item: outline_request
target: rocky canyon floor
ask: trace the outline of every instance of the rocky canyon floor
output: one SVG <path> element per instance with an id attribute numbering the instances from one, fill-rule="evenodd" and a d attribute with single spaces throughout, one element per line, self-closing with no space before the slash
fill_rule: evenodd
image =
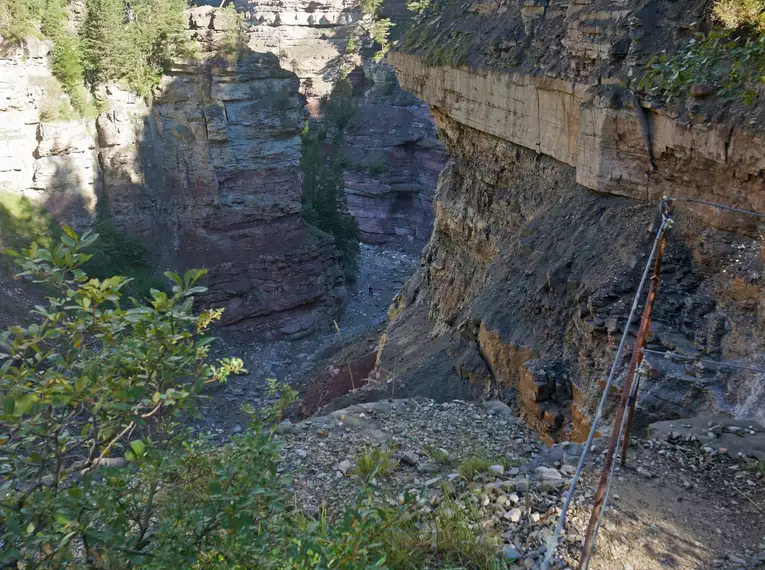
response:
<path id="1" fill-rule="evenodd" d="M 230 378 L 227 384 L 209 393 L 201 408 L 203 416 L 200 427 L 216 432 L 222 436 L 239 431 L 247 426 L 248 419 L 241 409 L 243 402 L 258 408 L 267 403 L 266 392 L 269 378 L 293 385 L 301 392 L 305 391 L 313 370 L 318 370 L 317 364 L 329 355 L 341 355 L 344 348 L 351 345 L 369 354 L 373 353 L 385 322 L 389 305 L 419 263 L 419 250 L 416 246 L 402 247 L 362 244 L 359 259 L 359 273 L 356 283 L 348 285 L 348 295 L 343 313 L 338 322 L 339 332 L 329 322 L 330 328 L 302 339 L 264 342 L 251 342 L 245 333 L 222 333 L 217 344 L 219 354 L 243 358 L 249 375 Z"/>

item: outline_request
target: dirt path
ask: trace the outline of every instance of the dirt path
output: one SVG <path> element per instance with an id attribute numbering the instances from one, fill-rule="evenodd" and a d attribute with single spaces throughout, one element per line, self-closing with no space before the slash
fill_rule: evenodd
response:
<path id="1" fill-rule="evenodd" d="M 745 570 L 765 570 L 765 482 L 753 463 L 725 456 L 707 457 L 693 448 L 667 445 L 648 447 L 652 442 L 645 442 L 646 448 L 632 451 L 632 467 L 621 471 L 615 482 L 612 493 L 614 497 L 599 534 L 597 551 L 590 566 L 591 570 L 707 570 L 720 569 Z M 571 528 L 581 535 L 585 532 L 590 512 L 579 508 L 570 520 Z M 584 476 L 589 495 L 593 495 L 597 486 L 599 473 L 592 469 Z"/>
<path id="2" fill-rule="evenodd" d="M 379 326 L 386 320 L 388 307 L 395 296 L 413 272 L 419 261 L 419 251 L 405 251 L 383 246 L 361 244 L 359 275 L 356 284 L 350 286 L 345 309 L 339 321 L 340 335 L 332 328 L 300 340 L 259 343 L 250 342 L 246 334 L 222 334 L 218 344 L 221 354 L 241 356 L 250 373 L 246 376 L 233 378 L 225 385 L 212 392 L 201 407 L 203 418 L 200 423 L 203 427 L 217 432 L 223 435 L 237 431 L 247 426 L 247 418 L 241 411 L 242 404 L 246 402 L 260 408 L 266 403 L 264 396 L 267 378 L 274 378 L 280 381 L 294 384 L 320 361 L 324 354 L 347 344 Z M 374 343 L 379 335 L 371 334 L 369 342 Z M 375 291 L 370 294 L 370 286 Z"/>

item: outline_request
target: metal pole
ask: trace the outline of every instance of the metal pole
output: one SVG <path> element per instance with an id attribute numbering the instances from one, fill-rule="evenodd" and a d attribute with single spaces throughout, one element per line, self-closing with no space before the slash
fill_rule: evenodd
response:
<path id="1" fill-rule="evenodd" d="M 667 240 L 667 230 L 665 230 L 660 241 L 655 261 L 653 274 L 650 284 L 643 318 L 645 322 L 645 335 L 641 338 L 640 333 L 636 342 L 634 358 L 635 356 L 636 366 L 640 366 L 643 359 L 644 354 L 643 350 L 645 347 L 647 339 L 647 333 L 650 328 L 653 307 L 659 286 L 662 261 L 666 246 Z M 628 403 L 629 407 L 622 446 L 621 455 L 621 465 L 625 467 L 629 443 L 632 423 L 635 411 L 640 379 L 638 378 L 638 385 Z M 643 328 L 643 323 L 641 323 L 641 331 Z"/>
<path id="2" fill-rule="evenodd" d="M 644 346 L 650 324 L 652 311 L 659 279 L 652 279 L 635 345 L 629 366 L 620 401 L 613 424 L 617 428 L 612 430 L 606 457 L 585 539 L 579 569 L 584 569 L 588 566 L 594 538 L 594 530 L 599 520 L 606 489 L 620 434 L 619 426 L 621 425 L 626 409 L 627 402 L 631 392 L 636 369 L 642 360 L 643 355 L 642 348 Z M 660 261 L 665 249 L 668 226 L 667 224 L 661 236 L 657 253 L 656 260 L 660 269 Z M 656 264 L 653 271 L 656 275 Z M 630 323 L 628 321 L 625 326 L 629 327 Z"/>

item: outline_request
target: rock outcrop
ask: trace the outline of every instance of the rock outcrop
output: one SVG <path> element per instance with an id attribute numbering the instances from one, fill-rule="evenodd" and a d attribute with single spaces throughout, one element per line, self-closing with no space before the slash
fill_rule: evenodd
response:
<path id="1" fill-rule="evenodd" d="M 358 41 L 362 25 L 371 25 L 370 16 L 363 13 L 357 0 L 292 0 L 288 2 L 258 2 L 239 0 L 234 4 L 245 17 L 247 44 L 255 52 L 270 52 L 277 56 L 282 68 L 292 70 L 300 77 L 301 91 L 309 99 L 309 108 L 318 116 L 322 116 L 319 98 L 329 94 L 343 71 L 353 67 L 360 76 L 354 90 L 358 105 L 357 115 L 347 130 L 345 141 L 337 150 L 347 155 L 351 165 L 346 177 L 349 210 L 359 221 L 362 239 L 373 244 L 394 241 L 424 243 L 429 237 L 432 227 L 432 198 L 440 172 L 446 160 L 443 144 L 436 138 L 436 130 L 426 105 L 401 89 L 391 67 L 373 60 L 376 49 L 368 46 L 349 53 L 349 40 Z M 385 2 L 381 15 L 394 21 L 393 33 L 407 26 L 411 14 L 406 9 L 406 1 Z"/>
<path id="2" fill-rule="evenodd" d="M 392 306 L 384 366 L 397 371 L 403 394 L 437 394 L 443 383 L 517 399 L 530 423 L 555 436 L 576 437 L 610 364 L 624 326 L 635 332 L 638 326 L 625 320 L 656 229 L 657 202 L 664 195 L 720 202 L 749 210 L 765 210 L 762 149 L 765 133 L 743 116 L 728 122 L 694 101 L 679 112 L 641 101 L 629 81 L 650 56 L 694 31 L 707 15 L 703 3 L 690 1 L 667 7 L 655 1 L 525 2 L 506 0 L 490 3 L 444 0 L 432 3 L 391 59 L 402 86 L 430 104 L 451 158 L 442 176 L 435 201 L 436 225 L 421 268 Z M 757 219 L 704 206 L 678 202 L 648 348 L 715 360 L 762 361 L 765 347 L 759 331 L 765 324 L 765 257 Z M 736 374 L 648 355 L 649 372 L 640 396 L 644 418 L 746 408 L 749 415 L 762 416 L 765 406 L 750 397 L 759 377 L 750 373 Z M 429 341 L 415 351 L 410 347 L 427 333 Z"/>
<path id="3" fill-rule="evenodd" d="M 400 89 L 390 66 L 370 63 L 365 66 L 369 77 L 369 86 L 359 101 L 357 113 L 345 132 L 343 143 L 336 150 L 343 153 L 350 166 L 345 175 L 345 180 L 349 211 L 358 219 L 362 240 L 372 243 L 400 242 L 424 245 L 432 233 L 433 221 L 432 198 L 442 169 L 446 161 L 445 148 L 436 135 L 436 128 L 427 105 Z"/>
<path id="4" fill-rule="evenodd" d="M 4 61 L 0 100 L 10 122 L 0 156 L 1 185 L 41 201 L 61 220 L 86 228 L 98 214 L 108 216 L 120 230 L 143 236 L 159 269 L 184 270 L 192 266 L 209 268 L 207 304 L 226 308 L 223 325 L 252 332 L 254 338 L 293 338 L 330 325 L 340 312 L 345 293 L 344 280 L 331 237 L 309 227 L 301 218 L 300 133 L 305 120 L 304 99 L 298 90 L 298 77 L 280 67 L 276 57 L 240 46 L 235 53 L 217 54 L 223 36 L 238 33 L 237 23 L 218 18 L 213 7 L 191 10 L 189 23 L 202 55 L 199 61 L 177 62 L 165 77 L 150 107 L 141 99 L 109 85 L 99 93 L 109 109 L 94 121 L 57 121 L 45 115 L 46 100 L 57 93 L 57 85 L 47 68 L 45 49 L 30 61 L 14 56 Z"/>
<path id="5" fill-rule="evenodd" d="M 0 46 L 0 113 L 2 120 L 0 127 L 0 190 L 23 194 L 33 200 L 44 203 L 60 220 L 78 227 L 87 226 L 94 217 L 97 198 L 96 183 L 98 170 L 94 122 L 90 120 L 61 120 L 55 119 L 63 102 L 59 84 L 48 67 L 48 56 L 51 46 L 50 42 L 31 37 L 18 46 Z"/>

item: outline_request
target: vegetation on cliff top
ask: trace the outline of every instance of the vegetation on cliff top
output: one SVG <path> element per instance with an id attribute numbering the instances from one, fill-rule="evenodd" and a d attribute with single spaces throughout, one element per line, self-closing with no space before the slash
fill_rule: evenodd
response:
<path id="1" fill-rule="evenodd" d="M 740 97 L 749 105 L 757 99 L 765 81 L 765 0 L 716 0 L 712 8 L 712 14 L 718 26 L 707 35 L 697 34 L 695 38 L 674 53 L 663 53 L 649 60 L 646 72 L 639 82 L 639 87 L 670 101 L 682 100 L 690 96 L 702 97 L 713 93 L 721 97 Z"/>
<path id="2" fill-rule="evenodd" d="M 78 29 L 74 29 L 70 21 L 67 0 L 0 0 L 0 35 L 5 41 L 18 42 L 30 35 L 49 38 L 54 41 L 51 53 L 51 68 L 78 115 L 87 114 L 93 105 L 85 87 L 92 87 L 101 82 L 114 82 L 145 97 L 150 96 L 168 63 L 174 58 L 189 53 L 182 11 L 188 6 L 186 0 L 133 0 L 127 3 L 122 0 L 87 0 L 85 20 Z"/>
<path id="3" fill-rule="evenodd" d="M 497 546 L 474 531 L 475 523 L 456 506 L 422 510 L 414 494 L 408 494 L 402 506 L 379 506 L 367 481 L 359 475 L 359 484 L 369 491 L 334 518 L 305 514 L 295 502 L 289 477 L 276 468 L 281 447 L 273 433 L 296 393 L 271 382 L 269 396 L 277 403 L 259 413 L 249 409 L 253 424 L 221 448 L 209 437 L 196 435 L 182 425 L 192 414 L 202 389 L 243 371 L 241 359 L 227 358 L 211 363 L 208 328 L 223 312 L 216 309 L 193 315 L 194 296 L 206 290 L 198 284 L 205 271 L 191 270 L 182 276 L 166 272 L 173 292 L 152 291 L 147 303 L 125 300 L 126 278 L 91 279 L 82 268 L 97 237 L 64 228 L 60 243 L 44 248 L 35 243 L 22 254 L 11 252 L 27 277 L 43 283 L 51 293 L 46 304 L 35 307 L 33 325 L 12 327 L 0 334 L 0 563 L 3 568 L 46 569 L 165 569 L 170 568 L 296 570 L 335 568 L 354 570 L 463 566 L 483 570 L 505 568 L 496 555 Z M 363 468 L 366 474 L 384 478 L 390 454 L 371 454 Z M 434 526 L 438 531 L 435 543 L 429 529 Z"/>

